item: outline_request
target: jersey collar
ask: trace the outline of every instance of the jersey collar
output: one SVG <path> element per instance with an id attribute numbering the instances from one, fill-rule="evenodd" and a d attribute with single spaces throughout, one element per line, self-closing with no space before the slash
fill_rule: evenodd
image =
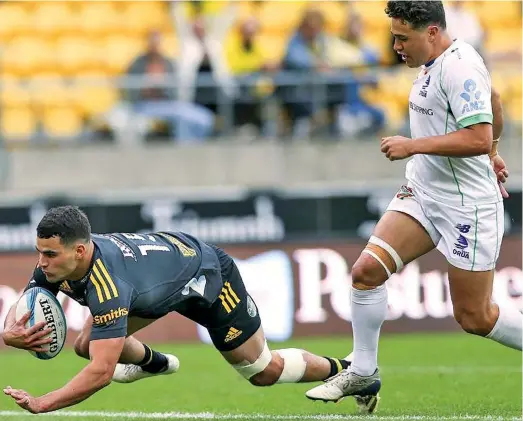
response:
<path id="1" fill-rule="evenodd" d="M 439 56 L 431 60 L 423 65 L 423 69 L 426 71 L 437 62 L 440 62 L 447 53 L 455 48 L 457 40 L 458 39 L 453 39 L 453 41 L 451 45 Z"/>

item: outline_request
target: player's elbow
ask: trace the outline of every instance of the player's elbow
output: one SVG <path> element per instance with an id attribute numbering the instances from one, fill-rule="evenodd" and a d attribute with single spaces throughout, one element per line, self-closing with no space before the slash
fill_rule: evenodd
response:
<path id="1" fill-rule="evenodd" d="M 471 129 L 469 133 L 471 138 L 469 144 L 471 148 L 471 156 L 489 154 L 491 150 L 492 146 L 492 130 L 491 125 L 480 124 L 475 126 Z"/>
<path id="2" fill-rule="evenodd" d="M 100 364 L 101 363 L 93 365 L 91 369 L 93 375 L 96 380 L 96 388 L 99 389 L 103 388 L 107 386 L 111 383 L 114 372 L 114 367 L 110 364 L 106 363 Z"/>

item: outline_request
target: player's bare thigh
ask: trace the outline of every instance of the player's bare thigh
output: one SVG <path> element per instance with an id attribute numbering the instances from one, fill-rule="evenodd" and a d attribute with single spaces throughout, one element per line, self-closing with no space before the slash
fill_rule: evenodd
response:
<path id="1" fill-rule="evenodd" d="M 450 291 L 453 305 L 454 317 L 464 330 L 470 333 L 485 336 L 491 332 L 497 320 L 499 313 L 499 307 L 491 301 L 493 286 L 494 271 L 469 271 L 448 265 L 448 274 Z"/>
<path id="2" fill-rule="evenodd" d="M 380 219 L 373 232 L 373 236 L 378 238 L 390 246 L 399 256 L 404 264 L 408 263 L 425 254 L 435 248 L 433 241 L 423 226 L 415 219 L 409 215 L 403 212 L 388 210 Z M 388 275 L 382 265 L 373 257 L 366 253 L 361 253 L 353 267 L 352 274 L 354 286 L 359 289 L 366 289 L 373 288 L 382 284 L 388 279 Z"/>

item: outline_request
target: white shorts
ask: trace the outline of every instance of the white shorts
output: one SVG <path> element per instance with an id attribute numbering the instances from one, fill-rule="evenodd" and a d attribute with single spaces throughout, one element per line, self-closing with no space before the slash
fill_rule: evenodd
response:
<path id="1" fill-rule="evenodd" d="M 405 213 L 417 220 L 425 229 L 438 249 L 446 258 L 448 263 L 458 268 L 470 271 L 485 271 L 493 269 L 498 258 L 504 231 L 504 213 L 503 202 L 473 206 L 452 206 L 433 200 L 425 194 L 415 189 L 410 183 L 401 187 L 397 194 L 390 203 L 387 210 L 397 211 Z"/>

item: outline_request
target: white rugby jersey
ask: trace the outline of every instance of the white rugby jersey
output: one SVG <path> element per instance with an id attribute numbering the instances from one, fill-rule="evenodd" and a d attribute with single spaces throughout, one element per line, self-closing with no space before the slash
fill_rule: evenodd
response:
<path id="1" fill-rule="evenodd" d="M 492 123 L 493 119 L 491 100 L 491 80 L 483 60 L 471 45 L 456 39 L 451 46 L 440 56 L 423 67 L 413 85 L 409 98 L 409 108 L 411 135 L 413 139 L 446 134 L 477 123 Z M 454 205 L 473 205 L 498 202 L 502 200 L 497 184 L 497 180 L 487 155 L 464 158 L 417 154 L 407 163 L 406 178 L 435 200 Z"/>

